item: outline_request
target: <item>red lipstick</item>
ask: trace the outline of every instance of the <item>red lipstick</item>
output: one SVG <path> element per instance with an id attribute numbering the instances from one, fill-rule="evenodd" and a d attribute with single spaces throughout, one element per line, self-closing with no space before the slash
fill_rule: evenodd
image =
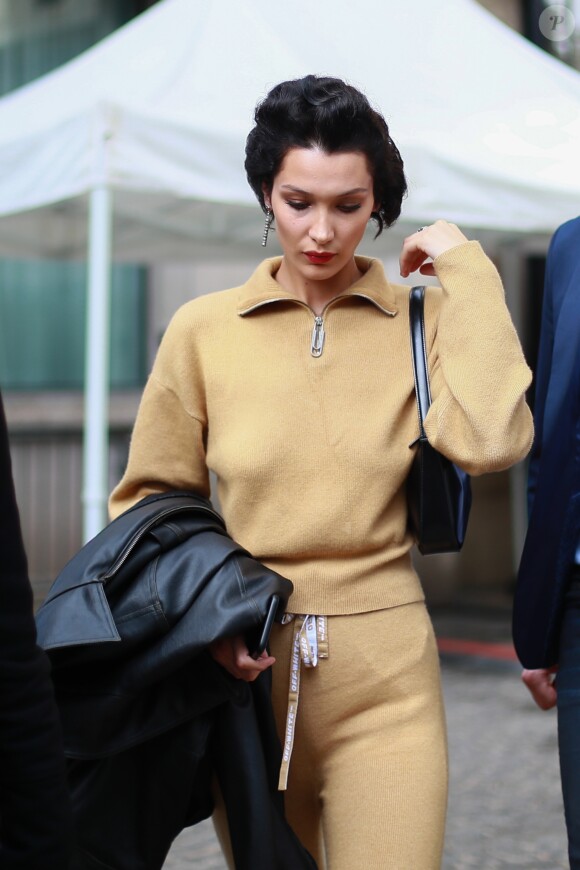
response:
<path id="1" fill-rule="evenodd" d="M 324 252 L 308 251 L 304 253 L 306 257 L 312 264 L 316 264 L 321 265 L 328 263 L 336 254 L 329 252 Z"/>

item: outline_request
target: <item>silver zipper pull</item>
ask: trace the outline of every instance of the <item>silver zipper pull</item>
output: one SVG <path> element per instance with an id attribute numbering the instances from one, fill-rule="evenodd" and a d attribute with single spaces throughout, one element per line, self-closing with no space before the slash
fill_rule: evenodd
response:
<path id="1" fill-rule="evenodd" d="M 322 316 L 315 316 L 311 342 L 311 355 L 314 357 L 319 357 L 322 355 L 325 338 L 325 333 L 323 320 Z"/>

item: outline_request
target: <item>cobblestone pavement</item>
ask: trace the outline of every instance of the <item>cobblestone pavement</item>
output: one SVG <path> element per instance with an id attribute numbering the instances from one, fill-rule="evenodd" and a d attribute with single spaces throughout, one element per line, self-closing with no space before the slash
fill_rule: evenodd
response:
<path id="1" fill-rule="evenodd" d="M 451 777 L 448 819 L 443 870 L 507 870 L 512 867 L 530 870 L 558 870 L 568 868 L 557 759 L 555 712 L 543 713 L 537 709 L 519 679 L 519 668 L 515 662 L 495 661 L 469 656 L 443 654 L 441 659 L 448 720 Z M 165 865 L 166 870 L 226 870 L 209 820 L 186 831 L 176 840 Z M 484 630 L 483 639 L 504 639 L 507 634 L 505 617 Z M 435 622 L 438 634 L 450 627 L 442 617 Z"/>
<path id="2" fill-rule="evenodd" d="M 212 823 L 208 820 L 184 831 L 176 840 L 164 866 L 164 870 L 228 870 L 215 837 Z"/>
<path id="3" fill-rule="evenodd" d="M 451 779 L 444 865 L 445 870 L 499 870 L 505 868 L 525 868 L 529 870 L 557 870 L 568 867 L 557 754 L 556 719 L 554 711 L 546 713 L 537 709 L 519 679 L 519 666 L 444 657 L 443 672 L 449 734 Z"/>

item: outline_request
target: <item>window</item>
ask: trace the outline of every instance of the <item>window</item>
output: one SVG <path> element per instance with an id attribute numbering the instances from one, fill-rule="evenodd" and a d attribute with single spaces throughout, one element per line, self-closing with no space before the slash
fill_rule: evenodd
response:
<path id="1" fill-rule="evenodd" d="M 86 295 L 86 267 L 84 263 L 0 261 L 0 382 L 6 390 L 61 389 L 82 389 L 84 369 Z M 146 308 L 145 271 L 135 266 L 118 265 L 113 268 L 111 312 L 111 349 L 110 372 L 111 387 L 119 389 L 139 388 L 146 374 L 144 316 Z"/>

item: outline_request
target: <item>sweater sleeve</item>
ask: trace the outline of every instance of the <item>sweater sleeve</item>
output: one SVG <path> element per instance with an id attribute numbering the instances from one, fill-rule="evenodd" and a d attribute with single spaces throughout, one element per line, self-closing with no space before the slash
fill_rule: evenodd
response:
<path id="1" fill-rule="evenodd" d="M 433 264 L 440 282 L 438 317 L 433 304 L 426 306 L 426 321 L 431 387 L 433 400 L 425 421 L 425 431 L 431 444 L 469 473 L 475 475 L 507 468 L 525 457 L 531 446 L 533 435 L 532 416 L 525 399 L 525 393 L 531 381 L 531 372 L 526 363 L 519 340 L 506 305 L 501 280 L 497 271 L 477 242 L 471 241 L 454 248 L 437 257 Z"/>
<path id="2" fill-rule="evenodd" d="M 109 506 L 110 517 L 114 518 L 140 500 L 150 494 L 175 490 L 195 491 L 207 497 L 210 491 L 209 478 L 205 453 L 207 425 L 202 368 L 196 352 L 195 329 L 188 316 L 188 306 L 184 306 L 173 318 L 163 338 L 150 376 L 143 394 L 131 439 L 127 468 L 121 480 L 111 495 Z"/>

